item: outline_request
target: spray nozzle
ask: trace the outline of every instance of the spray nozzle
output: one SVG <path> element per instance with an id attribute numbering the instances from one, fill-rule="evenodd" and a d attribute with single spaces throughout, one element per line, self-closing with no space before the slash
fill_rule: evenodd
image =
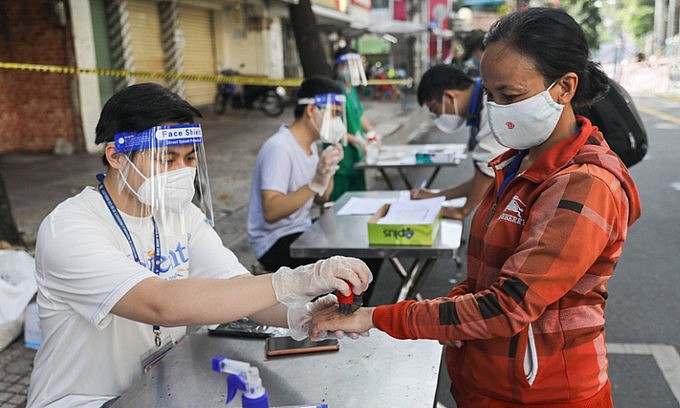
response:
<path id="1" fill-rule="evenodd" d="M 219 356 L 212 359 L 212 367 L 213 371 L 227 373 L 229 374 L 226 381 L 227 385 L 227 394 L 226 403 L 228 404 L 236 395 L 239 390 L 243 392 L 242 399 L 242 404 L 243 408 L 269 408 L 268 396 L 260 378 L 258 369 L 247 363 Z"/>

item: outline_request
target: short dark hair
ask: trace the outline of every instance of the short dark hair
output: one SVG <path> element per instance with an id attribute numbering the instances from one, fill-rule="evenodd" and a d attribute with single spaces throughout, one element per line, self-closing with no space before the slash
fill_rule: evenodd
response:
<path id="1" fill-rule="evenodd" d="M 464 51 L 462 58 L 464 60 L 471 58 L 474 52 L 478 50 L 483 51 L 484 49 L 484 40 L 485 32 L 480 29 L 474 29 L 467 34 L 462 40 Z"/>
<path id="2" fill-rule="evenodd" d="M 332 93 L 337 94 L 343 94 L 342 88 L 334 81 L 327 77 L 321 76 L 313 76 L 304 80 L 297 93 L 297 99 L 312 98 L 317 95 Z M 294 116 L 296 120 L 303 116 L 306 105 L 296 105 L 294 112 Z"/>
<path id="3" fill-rule="evenodd" d="M 177 95 L 161 85 L 154 83 L 143 83 L 130 86 L 114 94 L 105 104 L 100 115 L 95 134 L 95 143 L 99 144 L 114 141 L 114 137 L 117 133 L 126 132 L 139 132 L 166 122 L 193 123 L 195 117 L 202 117 L 198 110 Z"/>
<path id="4" fill-rule="evenodd" d="M 418 86 L 417 93 L 417 99 L 420 106 L 428 101 L 441 99 L 444 91 L 449 89 L 464 90 L 474 83 L 473 79 L 461 70 L 452 65 L 443 64 L 436 65 L 427 70 L 423 75 Z"/>
<path id="5" fill-rule="evenodd" d="M 599 65 L 589 60 L 589 50 L 585 35 L 579 24 L 565 10 L 545 7 L 536 7 L 510 13 L 495 22 L 488 31 L 484 41 L 485 47 L 497 42 L 502 42 L 533 61 L 537 69 L 544 77 L 546 87 L 569 71 L 578 74 L 579 83 L 571 103 L 576 108 L 587 106 L 606 92 L 608 88 L 608 78 Z"/>

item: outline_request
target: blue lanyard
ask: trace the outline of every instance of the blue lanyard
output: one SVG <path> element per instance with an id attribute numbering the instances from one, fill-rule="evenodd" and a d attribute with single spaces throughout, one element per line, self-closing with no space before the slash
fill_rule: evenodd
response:
<path id="1" fill-rule="evenodd" d="M 470 127 L 468 142 L 468 151 L 473 151 L 477 144 L 477 135 L 479 131 L 481 119 L 481 114 L 483 98 L 482 81 L 480 77 L 474 78 L 474 86 L 468 109 L 468 118 L 465 124 Z"/>
<path id="2" fill-rule="evenodd" d="M 134 260 L 139 264 L 142 264 L 131 235 L 120 213 L 103 183 L 105 175 L 100 173 L 96 176 L 99 182 L 98 189 L 110 212 L 129 244 L 131 249 Z M 156 275 L 160 275 L 161 253 L 160 237 L 155 219 L 152 216 L 152 220 L 154 231 L 154 254 L 152 270 Z M 153 331 L 156 336 L 155 341 L 156 346 L 161 346 L 160 329 L 159 325 L 153 325 Z"/>
<path id="3" fill-rule="evenodd" d="M 498 192 L 497 199 L 499 199 L 510 181 L 516 177 L 518 171 L 522 161 L 529 151 L 528 149 L 524 150 L 520 150 L 507 167 L 503 181 L 500 188 Z"/>

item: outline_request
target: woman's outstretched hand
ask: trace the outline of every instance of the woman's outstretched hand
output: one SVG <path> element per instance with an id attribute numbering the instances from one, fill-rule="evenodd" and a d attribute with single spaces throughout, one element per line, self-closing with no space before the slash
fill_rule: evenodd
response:
<path id="1" fill-rule="evenodd" d="M 373 328 L 372 315 L 375 308 L 369 307 L 361 307 L 351 314 L 340 314 L 338 305 L 334 304 L 315 313 L 312 318 L 309 331 L 310 340 L 314 341 L 319 337 L 324 337 L 326 333 L 342 331 L 351 337 L 356 338 L 361 335 L 367 335 L 369 329 Z"/>

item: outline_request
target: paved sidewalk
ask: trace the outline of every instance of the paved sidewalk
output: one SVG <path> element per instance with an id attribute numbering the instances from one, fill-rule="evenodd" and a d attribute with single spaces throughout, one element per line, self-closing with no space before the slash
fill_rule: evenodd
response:
<path id="1" fill-rule="evenodd" d="M 255 111 L 236 111 L 221 117 L 214 115 L 209 108 L 202 110 L 204 117 L 201 122 L 207 135 L 206 145 L 216 221 L 216 229 L 227 247 L 233 250 L 243 264 L 249 267 L 255 260 L 247 240 L 246 222 L 251 174 L 260 145 L 283 123 L 291 123 L 293 118 L 292 108 L 288 106 L 281 117 L 273 119 Z M 103 170 L 100 154 L 78 154 L 71 156 L 57 156 L 53 154 L 24 154 L 14 153 L 0 156 L 0 167 L 9 195 L 14 217 L 28 244 L 32 249 L 40 222 L 58 203 L 78 192 L 86 185 L 94 185 L 96 173 Z M 426 110 L 417 108 L 412 94 L 404 105 L 399 101 L 364 101 L 367 118 L 374 124 L 386 143 L 405 143 L 425 131 L 430 123 Z M 26 396 L 35 351 L 24 347 L 21 337 L 0 353 L 0 407 L 24 407 Z M 367 173 L 369 188 L 384 188 L 383 181 L 374 174 Z"/>

